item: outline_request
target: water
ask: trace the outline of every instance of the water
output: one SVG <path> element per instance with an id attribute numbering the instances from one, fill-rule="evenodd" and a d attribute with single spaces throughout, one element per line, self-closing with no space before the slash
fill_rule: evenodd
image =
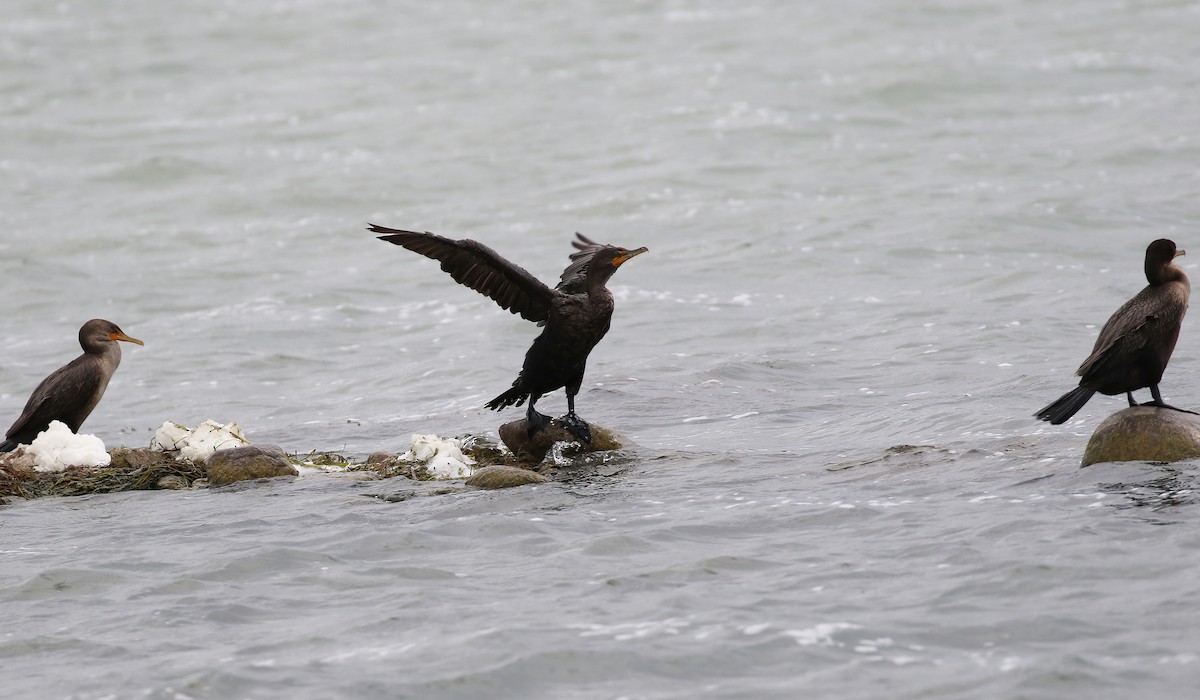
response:
<path id="1" fill-rule="evenodd" d="M 412 432 L 492 435 L 503 419 L 480 406 L 509 385 L 536 328 L 453 283 L 431 262 L 373 239 L 367 221 L 480 239 L 547 281 L 557 279 L 576 229 L 599 240 L 651 248 L 613 277 L 618 306 L 612 331 L 592 356 L 578 407 L 583 417 L 619 429 L 639 446 L 606 476 L 515 490 L 394 499 L 412 486 L 329 477 L 210 491 L 139 493 L 15 503 L 0 512 L 2 697 L 129 698 L 409 697 L 414 698 L 1188 698 L 1200 679 L 1197 465 L 1077 465 L 1088 433 L 1122 400 L 1097 396 L 1070 424 L 1050 428 L 1029 415 L 1064 391 L 1107 315 L 1142 285 L 1141 252 L 1157 236 L 1196 249 L 1200 6 L 1194 3 L 980 2 L 543 3 L 236 2 L 8 3 L 0 13 L 0 284 L 8 330 L 0 357 L 0 413 L 11 421 L 38 379 L 73 356 L 77 326 L 92 316 L 112 319 L 137 338 L 87 428 L 111 445 L 144 445 L 162 421 L 238 420 L 252 439 L 299 451 L 403 451 Z M 1168 402 L 1195 406 L 1197 343 L 1189 320 L 1162 387 Z M 538 405 L 551 414 L 565 409 L 561 392 Z"/>

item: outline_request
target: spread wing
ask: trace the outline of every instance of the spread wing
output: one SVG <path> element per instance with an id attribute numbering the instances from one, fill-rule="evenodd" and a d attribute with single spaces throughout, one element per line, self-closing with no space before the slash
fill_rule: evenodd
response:
<path id="1" fill-rule="evenodd" d="M 567 294 L 574 294 L 586 292 L 586 278 L 588 265 L 598 251 L 609 246 L 597 243 L 578 232 L 576 234 L 577 240 L 572 241 L 572 245 L 578 250 L 570 255 L 571 262 L 566 268 L 562 274 L 556 289 Z"/>
<path id="2" fill-rule="evenodd" d="M 548 318 L 555 292 L 522 268 L 508 261 L 487 246 L 470 239 L 452 240 L 435 234 L 399 230 L 370 224 L 368 230 L 382 234 L 379 238 L 441 262 L 441 269 L 447 272 L 458 282 L 481 293 L 497 302 L 501 307 L 530 321 L 543 322 Z"/>

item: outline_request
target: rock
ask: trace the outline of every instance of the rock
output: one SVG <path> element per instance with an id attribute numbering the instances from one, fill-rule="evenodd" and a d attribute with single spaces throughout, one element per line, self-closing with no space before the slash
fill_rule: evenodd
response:
<path id="1" fill-rule="evenodd" d="M 207 460 L 207 478 L 209 486 L 221 486 L 239 481 L 282 476 L 297 476 L 298 472 L 287 457 L 285 452 L 278 445 L 254 445 L 217 450 Z"/>
<path id="2" fill-rule="evenodd" d="M 1200 415 L 1152 406 L 1137 406 L 1125 409 L 1106 418 L 1096 429 L 1091 437 L 1083 455 L 1082 466 L 1103 462 L 1124 461 L 1148 461 L 1171 462 L 1200 456 Z"/>
<path id="3" fill-rule="evenodd" d="M 548 426 L 530 437 L 527 432 L 527 420 L 522 419 L 503 424 L 499 430 L 500 438 L 513 454 L 524 463 L 539 464 L 554 445 L 560 442 L 579 443 L 576 437 L 554 421 Z M 622 448 L 624 441 L 615 431 L 589 423 L 592 439 L 590 443 L 580 443 L 576 452 L 590 452 L 614 450 Z"/>
<path id="4" fill-rule="evenodd" d="M 485 489 L 496 489 L 513 487 L 533 483 L 545 483 L 549 480 L 537 472 L 517 467 L 494 465 L 478 469 L 465 481 L 467 485 Z"/>
<path id="5" fill-rule="evenodd" d="M 169 490 L 176 490 L 187 489 L 191 486 L 186 478 L 177 474 L 169 474 L 161 477 L 157 480 L 156 485 L 158 489 Z"/>
<path id="6" fill-rule="evenodd" d="M 478 468 L 498 464 L 505 465 L 511 460 L 511 454 L 500 447 L 497 443 L 491 442 L 480 436 L 472 436 L 462 440 L 462 450 L 464 454 L 475 462 Z"/>
<path id="7" fill-rule="evenodd" d="M 110 467 L 117 470 L 126 470 L 130 471 L 141 468 L 147 468 L 160 465 L 173 463 L 174 459 L 162 452 L 146 448 L 116 448 L 109 453 L 111 458 Z"/>

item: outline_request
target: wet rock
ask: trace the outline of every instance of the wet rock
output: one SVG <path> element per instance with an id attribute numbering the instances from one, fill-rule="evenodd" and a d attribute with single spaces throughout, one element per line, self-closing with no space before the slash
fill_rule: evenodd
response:
<path id="1" fill-rule="evenodd" d="M 522 463 L 539 464 L 555 444 L 560 442 L 575 443 L 579 445 L 572 454 L 578 453 L 616 450 L 623 447 L 624 439 L 611 429 L 589 423 L 592 439 L 590 443 L 582 443 L 573 435 L 555 421 L 530 437 L 527 432 L 527 420 L 522 419 L 503 424 L 499 429 L 500 438 L 508 448 Z"/>
<path id="2" fill-rule="evenodd" d="M 481 468 L 476 471 L 464 482 L 468 485 L 486 489 L 495 489 L 515 487 L 532 483 L 545 483 L 549 480 L 540 474 L 531 470 L 517 467 L 494 465 Z"/>
<path id="3" fill-rule="evenodd" d="M 478 468 L 499 464 L 508 464 L 511 460 L 511 454 L 501 449 L 499 445 L 480 436 L 470 436 L 462 441 L 462 450 L 464 454 L 474 460 Z"/>
<path id="4" fill-rule="evenodd" d="M 165 453 L 147 448 L 117 448 L 109 452 L 111 460 L 109 466 L 114 469 L 121 470 L 128 470 L 143 469 L 173 463 L 173 458 Z"/>
<path id="5" fill-rule="evenodd" d="M 176 490 L 187 489 L 191 486 L 186 478 L 177 474 L 169 474 L 161 477 L 157 480 L 156 485 L 158 489 L 169 490 Z"/>
<path id="6" fill-rule="evenodd" d="M 297 476 L 298 472 L 281 448 L 275 445 L 253 445 L 218 450 L 208 457 L 206 464 L 208 485 L 213 486 L 222 486 L 240 481 L 283 476 Z"/>
<path id="7" fill-rule="evenodd" d="M 1082 466 L 1103 462 L 1124 461 L 1148 461 L 1171 462 L 1200 456 L 1200 415 L 1151 406 L 1138 406 L 1125 409 L 1106 418 L 1096 429 L 1091 437 L 1083 455 Z"/>

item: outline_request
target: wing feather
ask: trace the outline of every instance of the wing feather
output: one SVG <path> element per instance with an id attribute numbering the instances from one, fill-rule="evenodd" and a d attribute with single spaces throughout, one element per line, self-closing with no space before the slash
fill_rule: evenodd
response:
<path id="1" fill-rule="evenodd" d="M 521 267 L 505 259 L 489 247 L 471 239 L 453 240 L 434 234 L 400 230 L 369 224 L 368 230 L 382 234 L 379 238 L 439 261 L 442 269 L 451 275 L 456 281 L 489 297 L 501 307 L 530 321 L 543 322 L 548 318 L 555 292 Z"/>
<path id="2" fill-rule="evenodd" d="M 1086 380 L 1105 376 L 1111 372 L 1119 372 L 1151 342 L 1151 337 L 1156 331 L 1160 311 L 1153 302 L 1149 293 L 1151 288 L 1147 287 L 1124 303 L 1106 322 L 1098 336 L 1091 354 L 1080 366 L 1076 374 Z"/>
<path id="3" fill-rule="evenodd" d="M 1126 367 L 1131 359 L 1137 356 L 1147 345 L 1149 338 L 1148 327 L 1157 319 L 1147 316 L 1142 323 L 1127 329 L 1120 334 L 1106 339 L 1106 343 L 1099 347 L 1084 361 L 1076 372 L 1077 376 L 1087 379 L 1106 376 L 1113 371 L 1119 371 Z"/>
<path id="4" fill-rule="evenodd" d="M 46 428 L 53 419 L 68 423 L 89 400 L 96 390 L 97 382 L 95 376 L 88 371 L 87 356 L 82 356 L 47 376 L 33 391 L 21 414 L 5 434 L 7 438 L 23 438 L 27 441 Z"/>

